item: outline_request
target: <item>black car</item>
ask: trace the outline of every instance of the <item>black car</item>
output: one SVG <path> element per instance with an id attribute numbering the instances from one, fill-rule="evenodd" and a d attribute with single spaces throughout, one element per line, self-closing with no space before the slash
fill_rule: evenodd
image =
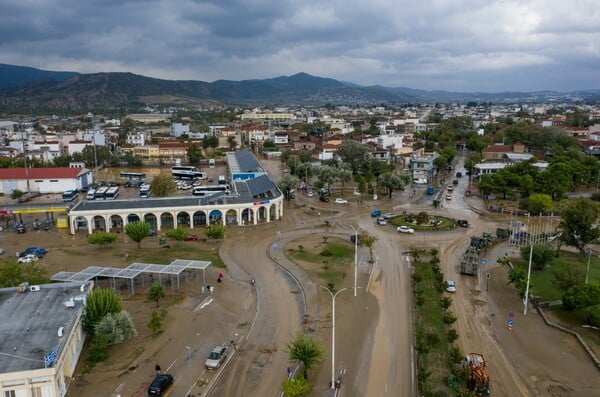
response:
<path id="1" fill-rule="evenodd" d="M 163 396 L 166 391 L 173 382 L 173 376 L 167 374 L 163 374 L 157 376 L 150 385 L 148 389 L 148 396 Z"/>
<path id="2" fill-rule="evenodd" d="M 469 224 L 467 220 L 458 220 L 457 222 L 458 226 L 463 227 L 469 227 Z"/>

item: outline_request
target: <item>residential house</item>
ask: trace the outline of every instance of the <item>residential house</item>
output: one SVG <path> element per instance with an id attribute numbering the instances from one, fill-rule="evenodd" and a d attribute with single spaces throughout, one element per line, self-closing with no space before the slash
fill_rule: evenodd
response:
<path id="1" fill-rule="evenodd" d="M 507 153 L 526 153 L 525 145 L 518 143 L 512 145 L 496 144 L 488 146 L 482 150 L 483 161 L 496 161 L 504 159 Z"/>
<path id="2" fill-rule="evenodd" d="M 414 153 L 410 158 L 410 168 L 412 176 L 413 183 L 420 184 L 424 184 L 431 183 L 435 175 L 435 166 L 434 161 L 438 156 L 436 152 L 427 152 L 422 154 Z"/>

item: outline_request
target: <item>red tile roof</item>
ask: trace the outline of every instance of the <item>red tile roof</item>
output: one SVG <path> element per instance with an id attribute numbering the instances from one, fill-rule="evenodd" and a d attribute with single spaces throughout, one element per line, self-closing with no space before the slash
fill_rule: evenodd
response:
<path id="1" fill-rule="evenodd" d="M 76 178 L 82 170 L 82 168 L 56 167 L 49 168 L 29 168 L 28 173 L 28 179 L 63 179 Z M 0 168 L 0 180 L 10 180 L 25 179 L 26 175 L 25 168 Z"/>

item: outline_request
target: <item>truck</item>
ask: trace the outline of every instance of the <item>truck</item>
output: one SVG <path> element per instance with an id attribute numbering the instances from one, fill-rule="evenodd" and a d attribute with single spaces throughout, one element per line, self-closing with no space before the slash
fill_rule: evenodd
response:
<path id="1" fill-rule="evenodd" d="M 432 186 L 428 186 L 426 192 L 427 195 L 433 195 L 434 193 L 434 187 Z"/>
<path id="2" fill-rule="evenodd" d="M 469 391 L 473 392 L 478 396 L 490 396 L 489 377 L 487 366 L 483 355 L 479 353 L 470 353 L 464 358 L 463 367 L 466 371 L 467 375 L 467 387 Z"/>

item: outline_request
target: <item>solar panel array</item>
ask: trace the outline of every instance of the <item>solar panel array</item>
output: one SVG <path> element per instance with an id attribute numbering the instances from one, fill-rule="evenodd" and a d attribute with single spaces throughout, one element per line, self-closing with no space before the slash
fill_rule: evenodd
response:
<path id="1" fill-rule="evenodd" d="M 258 161 L 254 155 L 248 150 L 242 150 L 235 153 L 233 157 L 237 163 L 237 167 L 239 172 L 256 172 L 263 171 L 263 169 Z M 233 167 L 231 167 L 231 168 L 233 172 Z"/>
<path id="2" fill-rule="evenodd" d="M 157 264 L 133 263 L 124 269 L 107 267 L 91 266 L 77 273 L 64 271 L 54 274 L 50 279 L 54 281 L 68 282 L 77 281 L 84 282 L 99 277 L 129 279 L 133 279 L 143 273 L 178 275 L 182 272 L 188 269 L 199 270 L 203 270 L 212 264 L 210 261 L 204 261 L 181 259 L 175 259 L 169 265 Z"/>
<path id="3" fill-rule="evenodd" d="M 256 197 L 262 195 L 260 194 L 265 194 L 272 191 L 278 191 L 275 185 L 265 174 L 260 176 L 246 181 L 251 196 Z"/>

